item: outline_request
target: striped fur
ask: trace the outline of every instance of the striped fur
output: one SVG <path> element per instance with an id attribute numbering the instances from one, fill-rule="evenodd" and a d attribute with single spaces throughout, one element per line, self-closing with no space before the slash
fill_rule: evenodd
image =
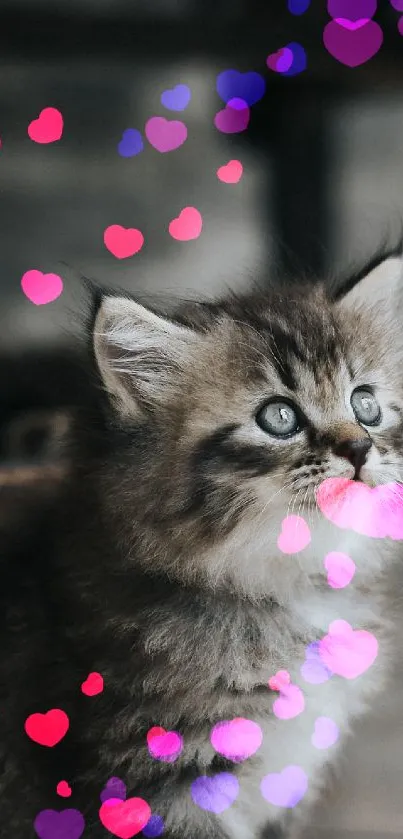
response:
<path id="1" fill-rule="evenodd" d="M 86 838 L 105 836 L 97 815 L 100 791 L 113 774 L 126 781 L 129 796 L 141 796 L 165 819 L 167 839 L 267 839 L 278 835 L 294 839 L 326 781 L 336 747 L 323 753 L 310 744 L 315 721 L 320 716 L 332 717 L 343 735 L 383 686 L 393 648 L 386 570 L 400 554 L 397 547 L 336 530 L 320 516 L 314 505 L 314 489 L 327 476 L 353 477 L 354 468 L 334 452 L 339 441 L 349 435 L 371 435 L 372 447 L 361 476 L 370 485 L 402 479 L 403 391 L 399 366 L 402 352 L 395 313 L 401 284 L 389 270 L 391 284 L 382 282 L 384 301 L 368 304 L 364 279 L 333 299 L 321 286 L 257 292 L 212 303 L 185 304 L 167 319 L 125 297 L 99 296 L 93 309 L 91 336 L 95 381 L 104 391 L 101 411 L 82 415 L 71 442 L 72 472 L 59 494 L 9 546 L 9 584 L 0 594 L 3 660 L 0 681 L 0 747 L 2 822 L 14 839 L 31 839 L 33 817 L 44 808 L 62 809 L 55 793 L 56 782 L 66 777 L 74 790 L 70 805 L 86 813 Z M 358 680 L 333 679 L 321 686 L 305 684 L 300 672 L 307 644 L 319 639 L 337 617 L 375 633 L 381 647 L 375 666 Z M 260 750 L 244 763 L 234 764 L 216 754 L 210 742 L 211 727 L 219 721 L 243 716 L 260 723 L 264 737 Z M 197 807 L 190 796 L 191 783 L 199 776 L 228 771 L 238 776 L 241 791 L 233 806 L 216 816 Z M 299 806 L 288 810 L 267 802 L 260 793 L 261 778 L 294 763 L 303 766 L 309 778 L 308 792 Z M 255 423 L 258 410 L 273 395 L 296 401 L 308 424 L 293 440 L 272 439 Z M 23 731 L 27 715 L 60 707 L 70 715 L 70 731 L 61 744 L 48 751 L 30 742 Z M 291 721 L 278 720 L 271 711 L 276 694 L 268 689 L 268 678 L 285 668 L 305 695 L 305 712 Z M 283 518 L 289 513 L 304 515 L 311 528 L 312 542 L 300 555 L 284 555 L 276 545 Z M 351 390 L 358 384 L 372 385 L 382 407 L 382 425 L 369 430 L 357 425 L 350 403 Z M 146 734 L 155 725 L 182 733 L 185 749 L 174 763 L 158 762 L 148 754 Z M 349 588 L 336 591 L 328 587 L 322 557 L 331 550 L 348 551 L 358 567 Z M 105 691 L 91 700 L 81 694 L 80 685 L 90 671 L 100 671 L 105 681 Z"/>

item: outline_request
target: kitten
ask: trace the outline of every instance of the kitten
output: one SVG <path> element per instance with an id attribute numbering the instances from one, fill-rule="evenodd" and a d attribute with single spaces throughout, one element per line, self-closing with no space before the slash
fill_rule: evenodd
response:
<path id="1" fill-rule="evenodd" d="M 321 285 L 251 293 L 213 303 L 187 304 L 168 319 L 124 296 L 99 294 L 94 302 L 91 341 L 95 374 L 103 390 L 102 411 L 84 412 L 73 434 L 71 475 L 30 525 L 15 534 L 12 547 L 3 545 L 3 584 L 1 588 L 0 747 L 1 836 L 25 839 L 35 836 L 33 823 L 39 811 L 78 808 L 86 818 L 85 838 L 107 835 L 99 819 L 100 793 L 112 775 L 127 784 L 127 798 L 140 797 L 164 820 L 166 839 L 256 839 L 297 836 L 322 788 L 350 725 L 384 687 L 393 640 L 385 571 L 401 554 L 398 542 L 368 538 L 330 524 L 315 506 L 315 490 L 326 477 L 346 477 L 374 485 L 403 479 L 403 398 L 399 315 L 403 290 L 401 258 L 392 256 L 334 294 Z M 354 680 L 335 675 L 318 685 L 302 677 L 307 646 L 320 640 L 337 618 L 375 634 L 380 649 L 372 666 Z M 217 722 L 246 717 L 260 727 L 264 740 L 252 756 L 235 762 L 215 751 L 209 737 Z M 51 749 L 32 741 L 23 730 L 27 716 L 60 708 L 70 717 L 68 733 Z M 296 765 L 308 783 L 296 805 L 261 794 L 262 779 Z M 240 788 L 231 806 L 202 809 L 197 778 L 232 774 Z M 304 711 L 287 720 L 272 711 L 279 694 L 267 684 L 279 670 L 286 670 L 303 696 Z M 181 734 L 184 748 L 174 761 L 164 761 L 150 755 L 146 734 L 156 725 Z M 277 544 L 285 516 L 304 516 L 312 539 L 299 553 L 284 553 Z M 357 569 L 348 587 L 337 589 L 328 585 L 323 559 L 331 550 L 349 553 Z M 325 750 L 311 744 L 316 718 L 329 717 L 341 732 L 337 743 Z M 79 688 L 91 671 L 103 674 L 104 690 L 92 698 Z M 65 778 L 73 789 L 70 799 L 58 798 L 55 786 Z"/>

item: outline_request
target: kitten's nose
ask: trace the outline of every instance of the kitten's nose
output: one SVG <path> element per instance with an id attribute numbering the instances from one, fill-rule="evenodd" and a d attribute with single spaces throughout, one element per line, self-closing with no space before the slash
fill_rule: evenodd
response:
<path id="1" fill-rule="evenodd" d="M 366 461 L 367 455 L 372 445 L 372 440 L 368 437 L 363 437 L 359 439 L 347 439 L 340 442 L 334 447 L 334 452 L 337 456 L 345 458 L 354 466 L 356 474 L 357 476 Z"/>

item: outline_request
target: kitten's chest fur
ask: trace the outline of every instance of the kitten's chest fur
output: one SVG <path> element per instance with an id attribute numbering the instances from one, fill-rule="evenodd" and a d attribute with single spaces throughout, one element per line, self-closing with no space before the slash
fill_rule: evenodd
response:
<path id="1" fill-rule="evenodd" d="M 171 697 L 177 709 L 177 701 L 188 720 L 188 728 L 183 730 L 185 747 L 180 760 L 185 765 L 196 761 L 200 774 L 212 773 L 215 753 L 210 742 L 211 727 L 218 721 L 244 717 L 257 722 L 263 732 L 263 742 L 256 754 L 244 762 L 226 770 L 234 772 L 239 779 L 240 791 L 236 801 L 217 818 L 231 839 L 257 839 L 267 822 L 287 825 L 290 819 L 296 820 L 317 797 L 327 780 L 326 765 L 333 763 L 352 720 L 366 710 L 372 695 L 382 689 L 389 656 L 388 632 L 382 614 L 385 608 L 381 594 L 363 595 L 356 591 L 333 591 L 326 590 L 308 593 L 286 607 L 239 607 L 233 611 L 222 608 L 214 616 L 205 614 L 206 622 L 188 634 L 180 618 L 175 631 L 172 624 L 171 645 L 165 644 L 166 666 L 176 679 L 182 669 L 181 683 L 189 686 L 180 697 Z M 345 619 L 354 628 L 367 629 L 375 635 L 379 644 L 378 656 L 367 672 L 352 680 L 334 676 L 323 684 L 310 684 L 300 675 L 307 644 L 324 636 L 332 620 Z M 270 773 L 281 773 L 286 766 L 300 766 L 308 780 L 308 789 L 296 811 L 276 806 L 263 798 L 260 788 L 263 778 Z M 273 713 L 273 704 L 280 694 L 269 690 L 268 679 L 281 669 L 288 670 L 292 682 L 300 687 L 304 697 L 304 711 L 291 719 L 280 719 Z M 339 729 L 339 739 L 329 749 L 319 749 L 311 742 L 318 717 L 330 718 Z M 189 789 L 185 788 L 182 796 L 175 796 L 167 815 L 168 825 L 186 821 L 189 804 Z M 150 638 L 151 649 L 156 650 L 163 637 L 161 630 L 155 629 Z M 168 703 L 166 719 L 155 724 L 173 725 L 172 708 Z M 189 638 L 187 645 L 180 651 L 180 636 Z"/>
<path id="2" fill-rule="evenodd" d="M 105 707 L 101 696 L 96 720 L 90 713 L 83 748 L 83 773 L 98 787 L 114 774 L 125 779 L 130 795 L 142 795 L 165 820 L 168 836 L 178 836 L 178 825 L 188 837 L 214 835 L 214 839 L 258 839 L 265 824 L 296 818 L 316 796 L 326 779 L 323 764 L 334 759 L 338 746 L 319 751 L 311 742 L 317 717 L 330 717 L 340 729 L 340 741 L 348 728 L 350 719 L 362 712 L 371 693 L 382 688 L 388 649 L 383 616 L 388 611 L 376 586 L 374 593 L 361 594 L 351 586 L 340 592 L 328 588 L 300 590 L 285 606 L 269 601 L 258 606 L 239 599 L 187 591 L 167 582 L 138 577 L 123 587 L 120 578 L 108 577 L 106 586 L 98 552 L 95 553 L 102 584 L 79 585 L 83 607 L 82 620 L 77 617 L 78 598 L 73 599 L 75 620 L 68 623 L 89 670 L 99 669 L 105 680 Z M 331 621 L 339 618 L 349 621 L 353 627 L 373 631 L 379 643 L 379 655 L 370 670 L 352 682 L 335 676 L 322 685 L 310 685 L 302 679 L 300 671 L 307 645 L 325 634 Z M 257 753 L 243 763 L 221 769 L 213 763 L 216 754 L 210 742 L 211 728 L 218 722 L 244 716 L 260 725 L 264 739 Z M 194 805 L 190 793 L 192 780 L 199 775 L 230 771 L 238 776 L 240 791 L 235 803 L 221 814 L 213 816 L 215 833 L 206 828 L 213 817 Z M 273 806 L 261 796 L 260 783 L 267 774 L 280 772 L 288 765 L 299 765 L 308 777 L 308 791 L 294 812 Z M 268 690 L 268 679 L 283 668 L 304 693 L 305 710 L 292 720 L 278 719 L 273 712 L 273 703 L 279 695 Z M 181 732 L 184 742 L 183 752 L 171 767 L 154 761 L 148 753 L 146 735 L 152 725 Z M 49 707 L 65 707 L 66 679 L 51 678 L 53 695 L 47 693 L 39 679 L 37 689 L 41 694 L 34 709 L 27 691 L 26 714 Z M 69 682 L 79 684 L 79 672 L 73 679 L 69 673 Z M 74 712 L 76 730 L 81 717 Z M 92 658 L 92 642 L 98 652 Z M 87 752 L 88 739 L 94 748 Z M 123 616 L 132 615 L 132 623 Z"/>

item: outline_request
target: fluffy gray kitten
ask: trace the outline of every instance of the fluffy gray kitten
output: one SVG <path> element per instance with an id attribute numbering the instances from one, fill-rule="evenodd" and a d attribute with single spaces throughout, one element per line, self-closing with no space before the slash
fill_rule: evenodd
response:
<path id="1" fill-rule="evenodd" d="M 15 839 L 32 837 L 32 821 L 39 810 L 61 804 L 50 796 L 60 778 L 69 779 L 75 796 L 69 803 L 86 815 L 86 838 L 106 835 L 98 817 L 99 793 L 111 775 L 125 780 L 128 797 L 141 796 L 164 821 L 166 839 L 260 839 L 271 836 L 297 837 L 322 789 L 352 722 L 384 688 L 392 646 L 386 570 L 403 554 L 398 540 L 369 538 L 331 524 L 316 507 L 315 490 L 326 477 L 343 477 L 373 485 L 403 481 L 403 402 L 401 312 L 403 285 L 401 258 L 392 256 L 334 294 L 319 285 L 232 296 L 216 303 L 187 304 L 168 319 L 125 296 L 99 294 L 94 307 L 91 340 L 95 368 L 104 392 L 103 414 L 77 424 L 72 474 L 26 545 L 22 536 L 14 552 L 12 582 L 1 598 L 3 663 L 0 726 L 2 822 Z M 308 645 L 321 640 L 336 619 L 373 634 L 380 646 L 373 664 L 355 679 L 336 675 L 316 684 L 302 675 Z M 232 760 L 216 752 L 209 737 L 215 724 L 243 717 L 258 724 L 264 737 L 258 750 L 245 760 Z M 22 731 L 27 715 L 58 707 L 69 712 L 70 728 L 64 742 L 39 760 L 37 747 Z M 202 807 L 193 793 L 201 779 L 222 773 L 234 774 L 240 787 L 234 802 L 216 813 Z M 303 712 L 282 720 L 272 708 L 279 695 L 267 682 L 283 669 L 303 696 Z M 183 737 L 183 750 L 173 762 L 159 761 L 148 752 L 147 733 L 153 725 L 176 731 Z M 302 551 L 290 554 L 277 547 L 283 520 L 291 514 L 304 517 L 312 538 Z M 328 585 L 324 557 L 335 550 L 349 554 L 357 569 L 349 585 L 338 589 Z M 271 783 L 266 778 L 288 768 L 298 766 L 299 791 L 264 795 Z M 341 734 L 332 747 L 318 748 L 311 740 L 319 717 L 331 718 Z M 106 686 L 102 694 L 84 702 L 78 687 L 90 671 L 101 672 Z"/>

